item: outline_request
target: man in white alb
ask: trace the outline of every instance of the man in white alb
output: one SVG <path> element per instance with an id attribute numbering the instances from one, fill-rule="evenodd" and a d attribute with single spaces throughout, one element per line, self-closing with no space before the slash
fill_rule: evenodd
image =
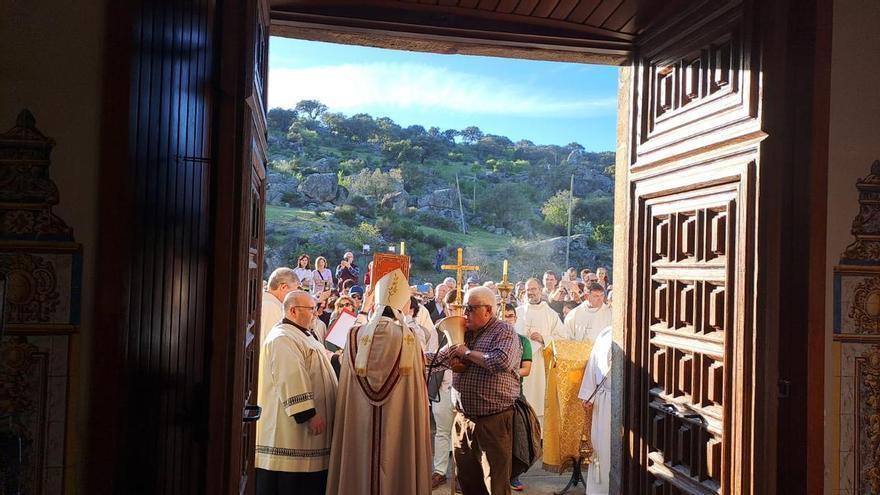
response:
<path id="1" fill-rule="evenodd" d="M 586 481 L 586 495 L 607 495 L 609 491 L 610 458 L 611 399 L 609 378 L 612 360 L 612 326 L 607 326 L 598 335 L 593 346 L 587 365 L 579 394 L 579 398 L 583 401 L 585 409 L 592 415 L 591 438 L 594 454 L 592 461 L 589 466 Z"/>
<path id="2" fill-rule="evenodd" d="M 322 343 L 310 328 L 315 314 L 316 301 L 306 291 L 293 291 L 284 298 L 285 318 L 273 327 L 263 339 L 260 361 L 260 382 L 257 401 L 262 410 L 262 416 L 257 425 L 256 448 L 256 495 L 278 495 L 292 493 L 307 495 L 325 495 L 336 402 L 337 380 Z"/>
<path id="3" fill-rule="evenodd" d="M 532 370 L 529 376 L 523 378 L 523 394 L 536 413 L 543 429 L 546 381 L 543 353 L 544 346 L 554 338 L 559 338 L 564 332 L 558 313 L 542 300 L 542 288 L 537 279 L 531 278 L 526 283 L 526 289 L 527 303 L 517 308 L 517 320 L 515 329 L 519 334 L 529 338 L 532 348 Z"/>
<path id="4" fill-rule="evenodd" d="M 588 285 L 586 298 L 580 305 L 568 313 L 565 319 L 565 329 L 564 338 L 568 340 L 587 341 L 593 342 L 604 328 L 611 325 L 612 311 L 605 303 L 605 291 L 602 286 L 595 282 Z"/>
<path id="5" fill-rule="evenodd" d="M 267 290 L 263 292 L 261 309 L 260 332 L 260 343 L 272 328 L 284 318 L 283 302 L 286 295 L 295 290 L 299 285 L 299 280 L 294 271 L 287 267 L 279 267 L 272 272 L 269 277 L 267 286 Z"/>

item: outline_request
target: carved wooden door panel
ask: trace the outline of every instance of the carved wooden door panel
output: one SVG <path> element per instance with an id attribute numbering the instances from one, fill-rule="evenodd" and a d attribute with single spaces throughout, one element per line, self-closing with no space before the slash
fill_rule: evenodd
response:
<path id="1" fill-rule="evenodd" d="M 750 7 L 737 1 L 696 3 L 643 34 L 638 41 L 632 69 L 631 141 L 629 151 L 630 293 L 624 342 L 629 359 L 624 378 L 624 452 L 623 493 L 682 494 L 750 493 L 753 461 L 755 338 L 752 296 L 755 277 L 756 193 L 762 142 L 759 44 L 755 35 L 755 17 Z"/>
<path id="2" fill-rule="evenodd" d="M 242 238 L 246 240 L 246 254 L 241 258 L 246 260 L 244 284 L 241 288 L 244 298 L 243 308 L 246 313 L 244 334 L 238 341 L 243 347 L 242 351 L 243 361 L 239 369 L 242 376 L 240 395 L 242 409 L 241 455 L 237 464 L 240 475 L 239 494 L 254 493 L 254 461 L 256 437 L 256 423 L 259 419 L 259 409 L 257 405 L 257 382 L 261 301 L 262 292 L 263 244 L 267 151 L 267 95 L 269 16 L 268 7 L 265 1 L 253 2 L 252 60 L 249 66 L 253 68 L 249 86 L 250 94 L 246 99 L 247 107 L 244 128 L 248 130 L 248 148 L 250 158 L 243 199 Z"/>
<path id="3" fill-rule="evenodd" d="M 254 460 L 257 424 L 261 413 L 257 404 L 257 381 L 263 257 L 264 199 L 266 186 L 267 138 L 266 118 L 268 61 L 269 9 L 265 0 L 253 2 L 229 2 L 224 5 L 221 29 L 224 50 L 220 60 L 219 150 L 216 195 L 214 291 L 214 333 L 212 363 L 212 405 L 224 413 L 212 415 L 214 437 L 209 447 L 210 464 L 207 480 L 207 493 L 250 494 L 254 492 Z"/>

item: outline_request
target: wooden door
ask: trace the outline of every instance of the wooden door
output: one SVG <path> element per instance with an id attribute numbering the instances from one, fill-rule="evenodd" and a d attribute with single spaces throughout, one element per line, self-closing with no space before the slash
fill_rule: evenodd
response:
<path id="1" fill-rule="evenodd" d="M 230 3 L 224 12 L 223 31 L 226 44 L 221 64 L 222 93 L 221 114 L 218 119 L 222 135 L 229 138 L 219 153 L 223 176 L 218 178 L 216 240 L 219 285 L 214 288 L 218 299 L 215 305 L 215 341 L 222 346 L 216 353 L 217 360 L 214 366 L 213 403 L 227 408 L 225 415 L 217 417 L 213 430 L 217 432 L 211 453 L 213 478 L 209 472 L 208 493 L 246 494 L 254 491 L 254 454 L 257 422 L 261 412 L 257 404 L 257 377 L 262 286 L 263 246 L 267 151 L 267 132 L 266 121 L 269 25 L 268 6 L 265 1 Z"/>
<path id="2" fill-rule="evenodd" d="M 779 84 L 784 71 L 769 65 L 785 60 L 775 52 L 782 28 L 766 14 L 782 2 L 764 2 L 760 7 L 748 1 L 691 2 L 638 36 L 631 68 L 628 164 L 628 277 L 623 346 L 627 357 L 623 377 L 623 444 L 621 491 L 628 494 L 724 494 L 764 492 L 775 476 L 775 428 L 777 355 L 772 354 L 776 331 L 755 308 L 773 309 L 771 269 L 761 273 L 782 231 L 772 229 L 773 206 L 786 189 L 773 189 L 789 165 L 779 152 L 789 135 L 777 131 L 782 103 L 768 87 Z M 770 297 L 757 287 L 771 290 Z"/>

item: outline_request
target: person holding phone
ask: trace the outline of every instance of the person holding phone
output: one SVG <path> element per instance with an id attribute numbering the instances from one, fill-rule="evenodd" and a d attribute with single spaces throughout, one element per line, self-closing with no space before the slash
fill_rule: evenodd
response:
<path id="1" fill-rule="evenodd" d="M 350 280 L 357 284 L 360 276 L 359 268 L 354 261 L 354 254 L 351 252 L 346 252 L 336 270 L 337 285 L 343 293 L 343 290 L 345 282 Z"/>

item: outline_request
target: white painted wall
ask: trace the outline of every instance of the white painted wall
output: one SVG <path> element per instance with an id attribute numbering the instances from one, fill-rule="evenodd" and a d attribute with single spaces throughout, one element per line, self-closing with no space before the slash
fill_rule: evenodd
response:
<path id="1" fill-rule="evenodd" d="M 880 159 L 880 0 L 835 0 L 833 15 L 829 160 L 826 287 L 826 415 L 830 413 L 833 394 L 833 373 L 831 368 L 833 301 L 833 269 L 846 246 L 851 242 L 850 226 L 858 210 L 857 193 L 855 187 L 856 180 L 867 175 L 874 160 Z M 833 494 L 837 488 L 829 477 L 836 446 L 832 442 L 831 418 L 826 416 L 825 440 L 826 494 Z"/>

